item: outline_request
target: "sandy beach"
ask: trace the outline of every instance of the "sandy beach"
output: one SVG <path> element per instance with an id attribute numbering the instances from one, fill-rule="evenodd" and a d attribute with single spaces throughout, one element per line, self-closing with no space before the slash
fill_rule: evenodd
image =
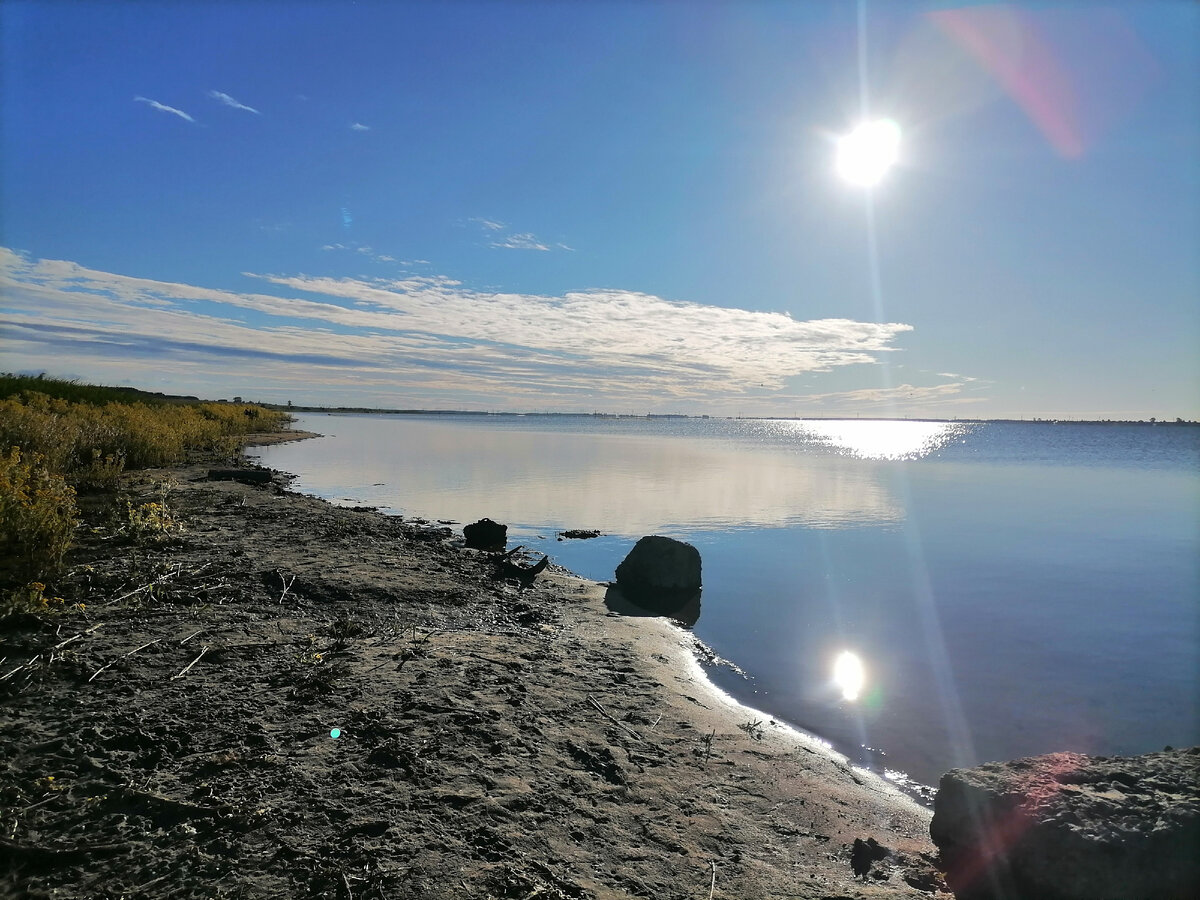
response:
<path id="1" fill-rule="evenodd" d="M 461 524 L 421 523 L 333 505 L 270 485 L 213 480 L 200 466 L 136 473 L 128 488 L 132 505 L 164 499 L 184 529 L 134 541 L 100 512 L 81 528 L 66 578 L 53 586 L 68 607 L 55 623 L 13 622 L 0 636 L 0 896 L 43 898 L 567 898 L 852 898 L 928 896 L 938 888 L 928 810 L 813 740 L 733 702 L 710 685 L 694 658 L 690 633 L 664 619 L 623 617 L 608 611 L 604 586 L 552 567 L 527 587 L 496 579 L 494 556 L 462 547 Z M 854 878 L 849 855 L 855 839 L 873 839 L 891 852 L 863 880 Z"/>

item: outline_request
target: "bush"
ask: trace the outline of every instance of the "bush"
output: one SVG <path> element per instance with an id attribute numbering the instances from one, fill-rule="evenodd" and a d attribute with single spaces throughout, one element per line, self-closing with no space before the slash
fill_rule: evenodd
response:
<path id="1" fill-rule="evenodd" d="M 19 583 L 44 580 L 56 573 L 59 569 L 77 523 L 75 492 L 62 476 L 48 469 L 44 456 L 14 448 L 6 455 L 0 455 L 0 572 L 5 576 L 4 580 Z"/>
<path id="2" fill-rule="evenodd" d="M 0 458 L 0 581 L 18 584 L 41 582 L 59 569 L 77 523 L 76 490 L 113 490 L 124 470 L 179 465 L 193 453 L 233 455 L 242 434 L 275 431 L 291 420 L 287 413 L 244 404 L 186 402 L 185 398 L 167 398 L 125 388 L 107 388 L 39 377 L 0 375 L 0 448 L 13 448 Z M 160 541 L 175 536 L 182 528 L 163 495 L 161 502 L 127 508 L 126 532 L 135 539 Z"/>

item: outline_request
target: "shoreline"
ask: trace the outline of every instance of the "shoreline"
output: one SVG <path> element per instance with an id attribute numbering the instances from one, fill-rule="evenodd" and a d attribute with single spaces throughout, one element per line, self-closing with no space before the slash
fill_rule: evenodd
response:
<path id="1" fill-rule="evenodd" d="M 345 508 L 276 487 L 205 481 L 203 467 L 137 473 L 129 488 L 139 500 L 154 498 L 167 477 L 179 482 L 166 496 L 188 530 L 154 546 L 122 546 L 103 531 L 86 536 L 72 556 L 68 590 L 87 610 L 65 614 L 58 631 L 75 635 L 74 655 L 6 683 L 14 723 L 0 738 L 0 755 L 11 761 L 0 783 L 19 815 L 7 840 L 43 858 L 28 896 L 90 896 L 101 884 L 151 897 L 211 896 L 218 887 L 248 896 L 333 896 L 446 897 L 919 897 L 938 886 L 927 810 L 880 777 L 853 768 L 823 743 L 739 704 L 710 681 L 688 646 L 690 634 L 662 619 L 616 617 L 603 606 L 604 586 L 553 569 L 526 589 L 493 580 L 489 555 L 464 549 L 448 529 L 419 526 L 375 512 Z M 893 853 L 856 883 L 848 860 L 854 838 L 873 838 Z M 63 638 L 36 634 L 8 636 L 1 655 L 18 660 Z M 22 876 L 11 846 L 0 859 L 0 894 Z M 86 848 L 78 858 L 55 855 L 73 846 Z"/>
<path id="2" fill-rule="evenodd" d="M 719 656 L 686 626 L 680 630 L 687 635 L 685 652 L 694 664 L 698 677 L 706 682 L 710 691 L 721 698 L 721 702 L 741 707 L 747 715 L 777 727 L 793 730 L 799 735 L 824 747 L 854 769 L 879 779 L 925 808 L 932 810 L 937 785 L 918 781 L 905 771 L 873 768 L 852 761 L 852 751 L 832 740 L 772 713 L 757 708 L 745 697 L 739 697 L 737 690 L 721 687 L 704 666 L 726 666 L 741 674 L 736 660 L 726 660 Z M 312 431 L 290 431 L 247 435 L 246 448 L 264 447 L 326 436 Z M 417 515 L 407 515 L 397 511 L 387 512 L 385 507 L 367 506 L 401 521 L 426 525 L 435 522 L 442 525 L 457 525 L 460 531 L 463 524 L 442 519 L 436 510 L 426 510 Z M 364 504 L 348 498 L 309 496 L 340 507 L 350 509 L 363 508 Z M 611 583 L 597 581 L 555 563 L 556 569 L 604 590 Z M 522 526 L 533 533 L 556 531 L 535 524 Z M 646 610 L 644 616 L 670 621 L 670 616 L 658 616 Z M 260 456 L 249 456 L 250 463 L 263 466 Z M 290 480 L 296 477 L 293 473 L 278 472 Z M 520 538 L 510 538 L 511 543 L 520 543 Z M 548 552 L 544 548 L 536 552 Z"/>

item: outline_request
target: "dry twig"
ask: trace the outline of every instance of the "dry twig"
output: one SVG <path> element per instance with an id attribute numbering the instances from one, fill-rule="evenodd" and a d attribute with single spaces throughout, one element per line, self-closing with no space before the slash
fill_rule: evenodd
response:
<path id="1" fill-rule="evenodd" d="M 640 741 L 642 740 L 641 736 L 636 732 L 610 714 L 593 696 L 588 695 L 587 700 L 591 705 L 612 722 L 636 739 Z"/>
<path id="2" fill-rule="evenodd" d="M 285 578 L 282 572 L 277 572 L 283 585 L 283 589 L 278 602 L 281 605 L 289 592 L 297 576 L 293 574 L 290 580 L 286 579 Z"/>
<path id="3" fill-rule="evenodd" d="M 205 645 L 198 656 L 186 667 L 179 673 L 171 678 L 171 680 L 176 680 L 184 677 L 199 660 L 209 651 L 210 647 Z"/>
<path id="4" fill-rule="evenodd" d="M 114 659 L 97 670 L 93 674 L 88 680 L 89 683 L 94 680 L 97 676 L 117 662 L 130 656 L 154 644 L 159 643 L 162 639 L 155 639 L 155 640 L 147 642 L 123 655 Z"/>

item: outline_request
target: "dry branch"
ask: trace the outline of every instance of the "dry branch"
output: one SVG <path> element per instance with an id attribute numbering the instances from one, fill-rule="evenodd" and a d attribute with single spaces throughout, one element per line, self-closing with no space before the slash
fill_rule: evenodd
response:
<path id="1" fill-rule="evenodd" d="M 210 646 L 205 645 L 199 655 L 187 666 L 179 673 L 171 678 L 171 680 L 176 680 L 184 677 L 199 660 L 210 650 Z"/>
<path id="2" fill-rule="evenodd" d="M 88 683 L 94 680 L 97 676 L 117 662 L 130 656 L 154 644 L 159 643 L 162 639 L 155 639 L 155 640 L 147 642 L 123 655 L 114 659 L 100 668 L 88 679 Z"/>
<path id="3" fill-rule="evenodd" d="M 612 722 L 633 737 L 640 741 L 644 739 L 636 732 L 610 714 L 593 696 L 588 695 L 586 701 Z"/>

